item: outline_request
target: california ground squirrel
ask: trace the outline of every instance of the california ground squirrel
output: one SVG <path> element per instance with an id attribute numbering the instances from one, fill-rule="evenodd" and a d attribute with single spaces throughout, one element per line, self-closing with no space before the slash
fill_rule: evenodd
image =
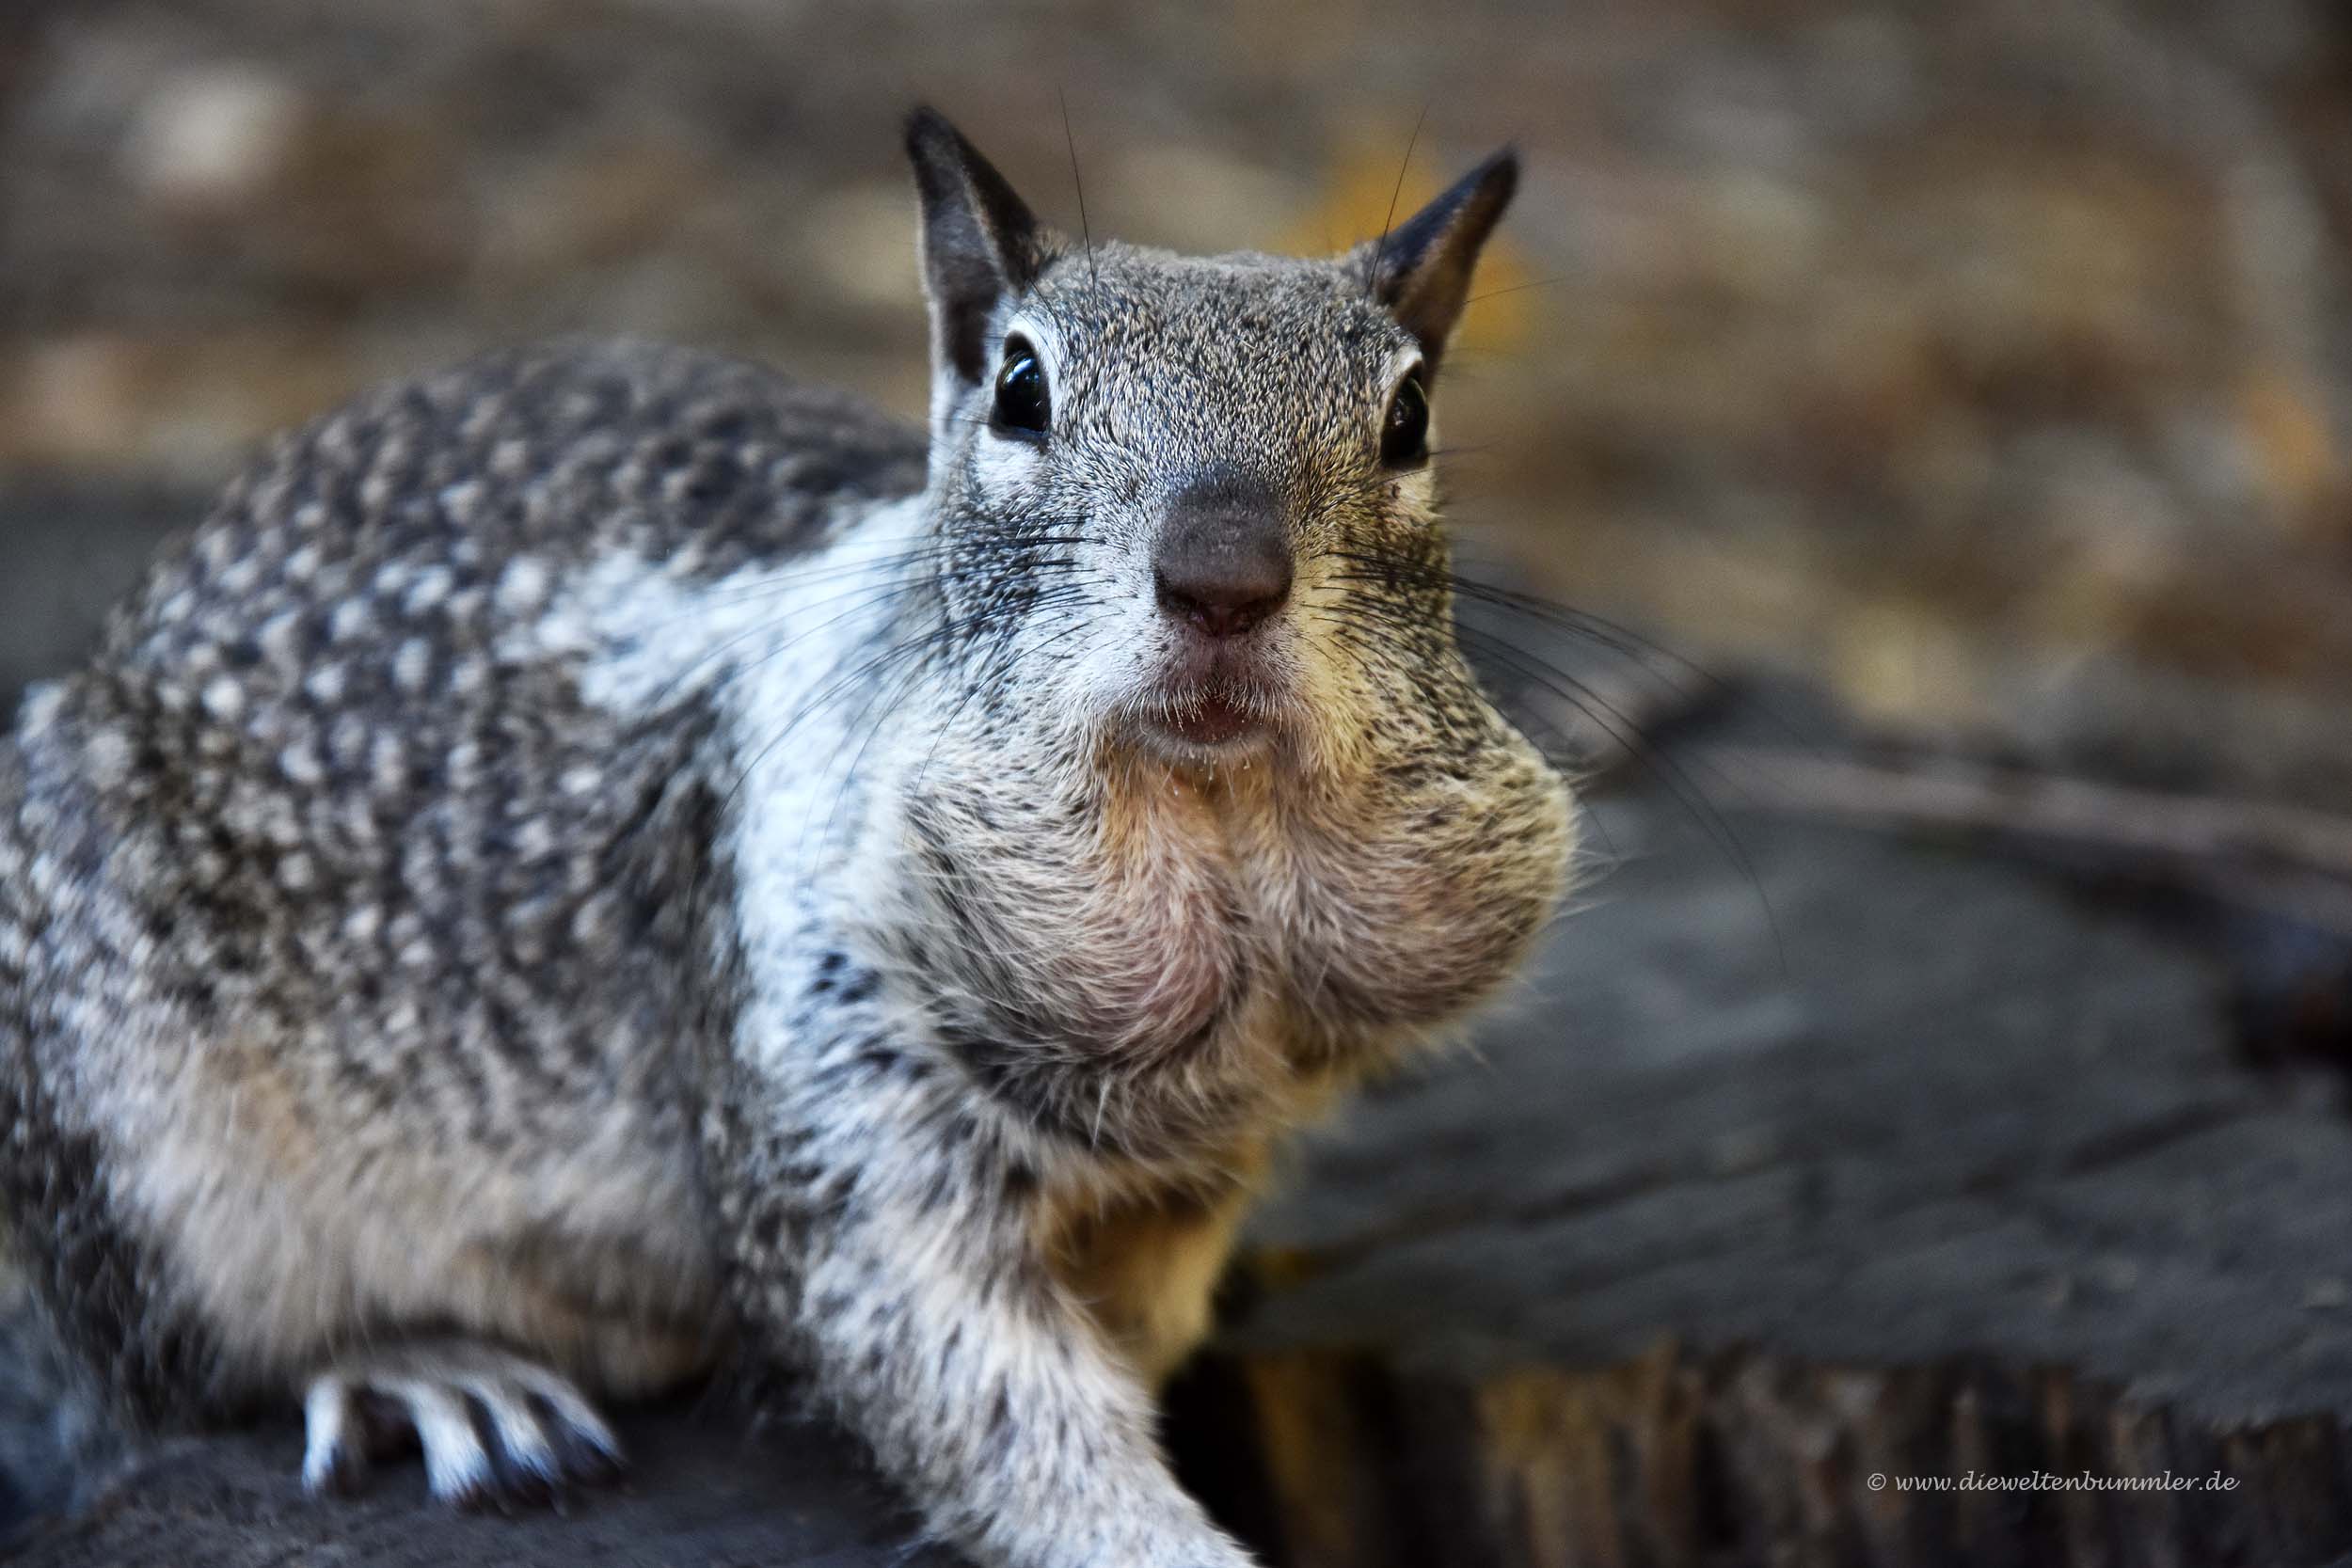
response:
<path id="1" fill-rule="evenodd" d="M 1329 261 L 1177 255 L 1057 237 L 944 119 L 910 119 L 933 345 L 930 436 L 755 366 L 678 349 L 599 344 L 508 353 L 380 391 L 276 443 L 114 618 L 89 668 L 30 695 L 0 760 L 0 1177 L 56 1318 L 127 1409 L 161 1420 L 300 1397 L 311 1486 L 356 1482 L 388 1413 L 414 1431 L 437 1496 L 539 1495 L 618 1457 L 589 1397 L 651 1391 L 723 1364 L 811 1391 L 863 1438 L 939 1535 L 1005 1568 L 1232 1568 L 1248 1560 L 1178 1488 L 1154 1447 L 1151 1391 L 1204 1330 L 1209 1292 L 1272 1138 L 1498 987 L 1558 901 L 1574 833 L 1564 783 L 1486 700 L 1456 650 L 1428 447 L 1428 388 L 1517 168 L 1500 154 L 1383 237 Z"/>

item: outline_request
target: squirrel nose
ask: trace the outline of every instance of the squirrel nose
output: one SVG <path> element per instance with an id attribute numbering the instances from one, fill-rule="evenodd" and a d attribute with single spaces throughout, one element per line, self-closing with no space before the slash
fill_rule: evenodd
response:
<path id="1" fill-rule="evenodd" d="M 1242 635 L 1268 618 L 1287 601 L 1293 578 L 1293 559 L 1283 515 L 1274 497 L 1258 486 L 1220 479 L 1188 486 L 1168 503 L 1154 555 L 1155 597 L 1163 613 L 1187 623 L 1208 637 L 1221 639 Z"/>

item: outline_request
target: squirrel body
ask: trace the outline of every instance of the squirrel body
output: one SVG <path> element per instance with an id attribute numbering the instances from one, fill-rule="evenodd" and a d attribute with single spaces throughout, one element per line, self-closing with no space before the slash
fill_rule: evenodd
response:
<path id="1" fill-rule="evenodd" d="M 1488 164 L 1391 235 L 1336 262 L 1184 257 L 1057 240 L 945 120 L 911 121 L 935 358 L 929 436 L 848 399 L 717 355 L 626 343 L 513 351 L 376 392 L 274 445 L 114 617 L 89 667 L 28 697 L 0 766 L 0 1186 L 59 1327 L 127 1410 L 159 1421 L 299 1398 L 313 1487 L 357 1482 L 387 1403 L 417 1433 L 437 1495 L 538 1494 L 618 1459 L 592 1399 L 645 1394 L 723 1365 L 803 1385 L 860 1435 L 941 1537 L 1002 1568 L 1231 1568 L 1247 1560 L 1177 1488 L 1153 1447 L 1150 1393 L 1205 1330 L 1215 1276 L 1275 1141 L 1345 1087 L 1444 1028 L 1506 977 L 1559 897 L 1575 835 L 1565 786 L 1485 699 L 1454 646 L 1421 404 L 1514 170 Z"/>

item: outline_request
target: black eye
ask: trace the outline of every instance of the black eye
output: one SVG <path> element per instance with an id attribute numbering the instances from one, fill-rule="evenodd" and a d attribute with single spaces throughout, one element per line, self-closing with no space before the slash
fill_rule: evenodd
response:
<path id="1" fill-rule="evenodd" d="M 1016 339 L 1008 342 L 1006 356 L 995 384 L 994 422 L 1003 429 L 1043 435 L 1050 424 L 1050 399 L 1041 365 L 1029 346 Z"/>
<path id="2" fill-rule="evenodd" d="M 1428 404 L 1418 371 L 1400 382 L 1387 410 L 1383 422 L 1381 441 L 1381 462 L 1391 467 L 1411 467 L 1427 456 Z"/>

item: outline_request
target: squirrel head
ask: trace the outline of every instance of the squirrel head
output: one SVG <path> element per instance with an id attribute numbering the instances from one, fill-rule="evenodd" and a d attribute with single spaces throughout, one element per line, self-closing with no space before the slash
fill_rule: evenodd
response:
<path id="1" fill-rule="evenodd" d="M 1455 643 L 1450 551 L 1436 515 L 1431 399 L 1475 265 L 1517 183 L 1515 156 L 1501 152 L 1385 235 L 1331 259 L 1184 255 L 1053 234 L 953 127 L 926 110 L 910 121 L 934 358 L 926 545 L 910 558 L 930 580 L 916 641 L 950 675 L 923 685 L 945 721 L 923 731 L 900 820 L 923 864 L 922 896 L 941 899 L 962 1038 L 1007 1043 L 1000 1066 L 1101 1134 L 1106 1106 L 1128 1106 L 1126 1138 L 1168 1132 L 1172 1099 L 1057 1078 L 1051 1064 L 1076 1061 L 1196 1074 L 1180 1099 L 1212 1119 L 1236 1080 L 1338 1070 L 1442 1026 L 1506 977 L 1563 892 L 1576 834 L 1565 782 L 1487 700 Z"/>
<path id="2" fill-rule="evenodd" d="M 1453 645 L 1449 552 L 1436 519 L 1432 395 L 1477 261 L 1517 185 L 1517 155 L 1502 150 L 1381 237 L 1325 260 L 1239 254 L 1197 259 L 1113 242 L 1077 243 L 1042 226 L 1002 175 L 944 118 L 924 108 L 906 128 L 921 206 L 920 257 L 932 332 L 930 501 L 942 531 L 939 576 L 951 646 L 965 646 L 1003 681 L 1052 680 L 1066 700 L 1046 705 L 1099 740 L 1207 768 L 1270 752 L 1365 762 L 1373 728 L 1447 731 L 1492 720 Z"/>

